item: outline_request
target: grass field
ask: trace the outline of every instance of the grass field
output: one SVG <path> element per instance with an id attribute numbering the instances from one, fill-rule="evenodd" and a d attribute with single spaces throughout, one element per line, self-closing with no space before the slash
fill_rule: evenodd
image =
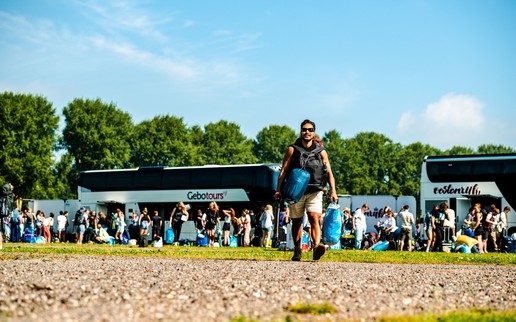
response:
<path id="1" fill-rule="evenodd" d="M 18 244 L 6 243 L 1 253 L 0 259 L 6 259 L 21 253 L 27 253 L 32 255 L 43 254 L 95 255 L 108 256 L 147 256 L 173 258 L 189 258 L 247 260 L 289 260 L 293 256 L 291 251 L 281 251 L 271 248 L 217 248 L 186 246 L 166 246 L 162 248 L 140 248 L 135 246 L 119 245 L 99 245 L 53 244 L 49 245 L 35 244 Z M 327 252 L 320 261 L 379 263 L 412 264 L 473 264 L 516 265 L 516 254 L 499 253 L 477 254 L 447 253 L 405 252 L 395 251 L 378 251 L 332 250 Z M 303 253 L 303 260 L 311 260 L 311 253 Z"/>

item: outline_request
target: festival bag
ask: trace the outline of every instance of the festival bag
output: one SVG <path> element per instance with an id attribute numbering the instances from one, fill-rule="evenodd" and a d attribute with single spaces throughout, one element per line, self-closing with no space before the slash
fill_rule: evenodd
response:
<path id="1" fill-rule="evenodd" d="M 309 182 L 310 178 L 310 173 L 304 169 L 298 168 L 294 168 L 291 172 L 287 180 L 284 182 L 282 190 L 282 196 L 285 201 L 289 203 L 296 203 L 301 199 L 305 192 Z"/>
<path id="2" fill-rule="evenodd" d="M 166 230 L 165 235 L 165 243 L 168 244 L 172 244 L 174 241 L 175 236 L 174 233 L 173 229 L 170 227 Z"/>
<path id="3" fill-rule="evenodd" d="M 327 245 L 336 245 L 340 240 L 342 232 L 342 222 L 343 214 L 340 209 L 340 206 L 336 202 L 332 202 L 328 207 L 326 213 L 324 217 L 322 233 L 322 242 Z"/>

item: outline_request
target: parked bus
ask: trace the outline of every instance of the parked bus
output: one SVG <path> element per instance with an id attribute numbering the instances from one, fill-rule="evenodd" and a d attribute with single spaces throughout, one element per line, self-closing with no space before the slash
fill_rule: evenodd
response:
<path id="1" fill-rule="evenodd" d="M 124 212 L 127 223 L 135 210 L 139 215 L 145 207 L 151 213 L 157 209 L 167 228 L 170 214 L 177 202 L 181 201 L 190 206 L 190 218 L 183 228 L 182 237 L 195 240 L 194 220 L 198 209 L 205 211 L 211 201 L 215 201 L 223 209 L 234 208 L 238 215 L 243 208 L 253 209 L 257 213 L 261 207 L 274 202 L 273 198 L 279 176 L 280 164 L 254 164 L 250 165 L 219 165 L 184 167 L 143 167 L 132 169 L 84 171 L 80 173 L 78 192 L 78 197 L 81 205 L 97 212 L 102 211 L 107 214 L 112 213 L 118 208 Z"/>
<path id="2" fill-rule="evenodd" d="M 425 157 L 422 164 L 421 185 L 421 210 L 423 215 L 429 213 L 434 205 L 439 204 L 444 201 L 448 203 L 451 209 L 455 210 L 457 216 L 456 231 L 461 228 L 463 220 L 471 207 L 476 203 L 480 203 L 482 207 L 488 209 L 493 203 L 501 211 L 508 205 L 511 209 L 508 218 L 507 236 L 513 234 L 516 230 L 516 154 L 500 154 L 498 155 L 429 156 Z"/>

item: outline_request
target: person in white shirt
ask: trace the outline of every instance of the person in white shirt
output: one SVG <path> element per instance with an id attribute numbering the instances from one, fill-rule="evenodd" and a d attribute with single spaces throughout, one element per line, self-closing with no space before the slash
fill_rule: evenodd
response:
<path id="1" fill-rule="evenodd" d="M 363 206 L 355 211 L 353 215 L 353 228 L 355 232 L 355 249 L 357 250 L 361 249 L 362 240 L 367 227 L 366 224 L 365 212 L 369 210 L 368 204 L 364 204 Z"/>
<path id="2" fill-rule="evenodd" d="M 60 213 L 57 218 L 57 222 L 58 226 L 57 228 L 58 232 L 58 236 L 59 242 L 64 242 L 65 240 L 66 232 L 66 228 L 68 220 L 67 218 L 68 212 L 66 211 L 64 212 L 60 211 Z"/>
<path id="3" fill-rule="evenodd" d="M 405 204 L 399 214 L 401 218 L 401 233 L 399 243 L 399 250 L 403 251 L 405 243 L 405 240 L 407 240 L 407 248 L 409 252 L 412 251 L 412 241 L 411 243 L 412 235 L 412 227 L 415 223 L 414 216 L 409 210 L 409 206 Z"/>

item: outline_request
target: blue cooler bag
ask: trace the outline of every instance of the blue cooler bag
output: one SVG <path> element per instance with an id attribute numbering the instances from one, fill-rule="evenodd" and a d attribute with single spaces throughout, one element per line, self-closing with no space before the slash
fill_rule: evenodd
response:
<path id="1" fill-rule="evenodd" d="M 340 240 L 342 232 L 342 221 L 343 215 L 339 208 L 341 207 L 335 202 L 332 202 L 328 208 L 324 217 L 322 233 L 322 242 L 327 245 L 336 245 Z"/>
<path id="2" fill-rule="evenodd" d="M 291 171 L 287 180 L 283 184 L 282 191 L 282 195 L 283 199 L 289 203 L 296 203 L 301 199 L 305 192 L 309 182 L 310 178 L 310 172 L 300 168 L 296 168 Z"/>

